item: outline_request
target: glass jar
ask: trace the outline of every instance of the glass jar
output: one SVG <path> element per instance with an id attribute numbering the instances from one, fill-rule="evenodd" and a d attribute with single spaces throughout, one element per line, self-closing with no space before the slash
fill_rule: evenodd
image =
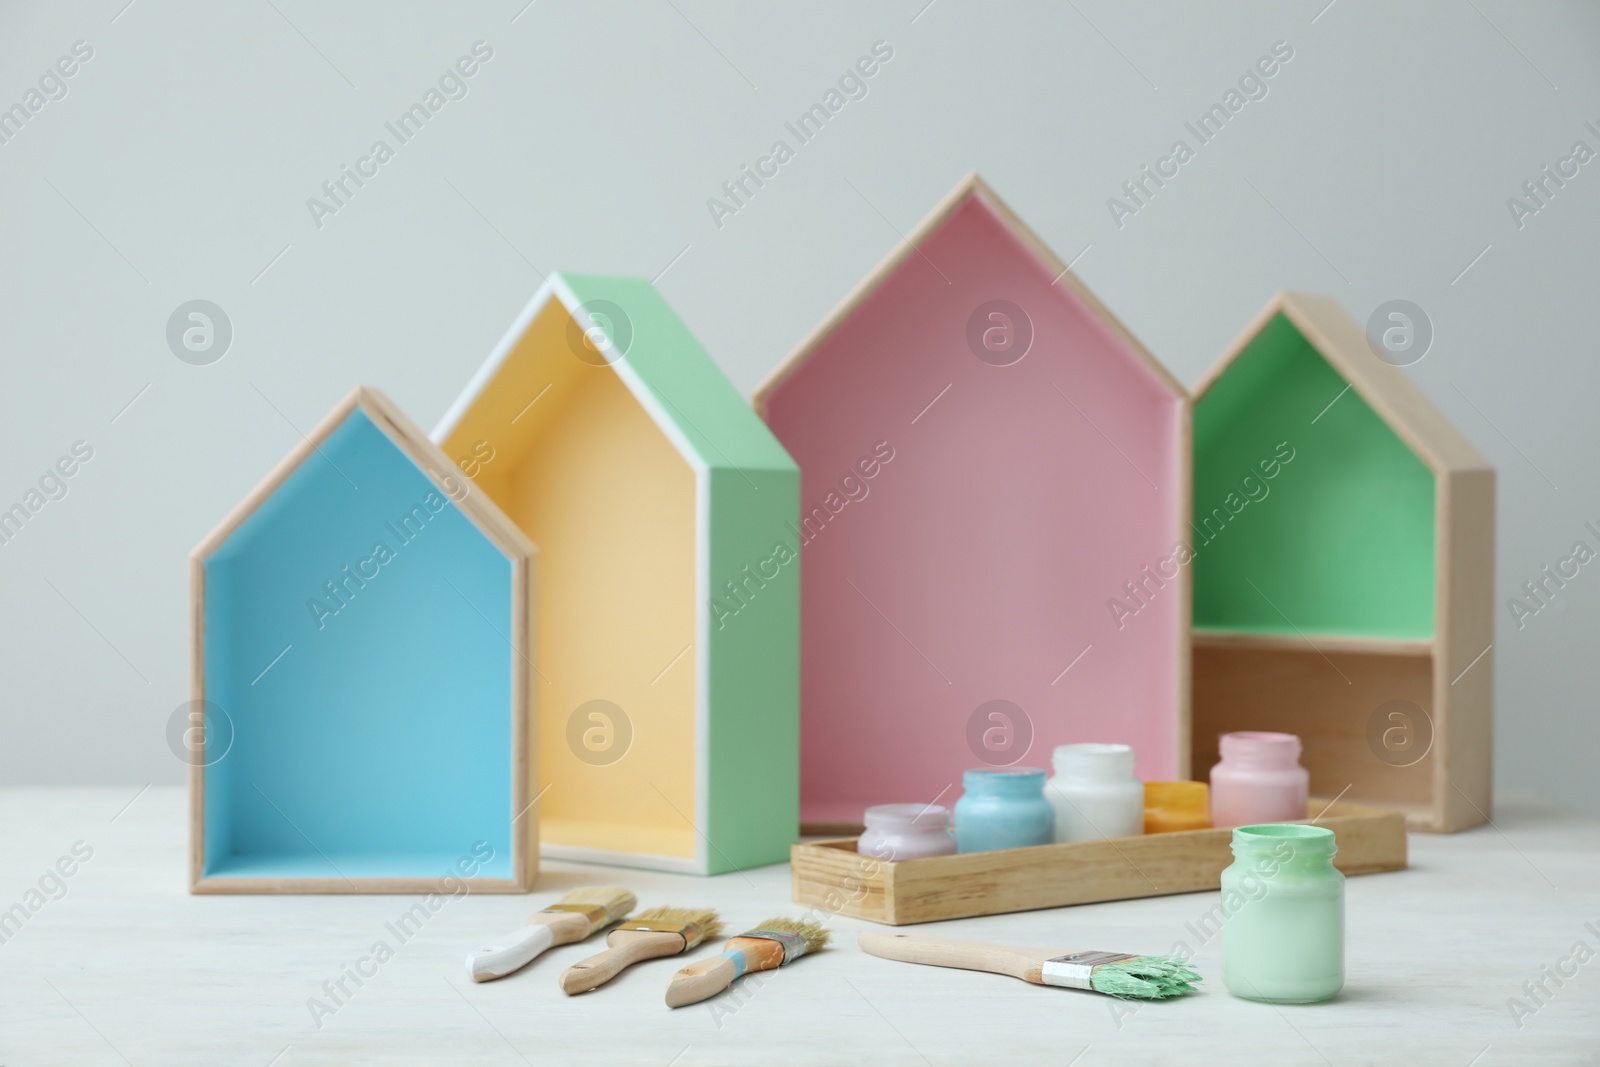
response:
<path id="1" fill-rule="evenodd" d="M 1327 828 L 1301 824 L 1235 827 L 1232 838 L 1233 864 L 1222 872 L 1222 959 L 1224 983 L 1233 995 L 1246 999 L 1279 1003 L 1309 1003 L 1330 999 L 1341 990 L 1344 979 L 1344 875 L 1331 864 L 1336 851 L 1335 834 Z"/>
<path id="2" fill-rule="evenodd" d="M 954 829 L 958 852 L 965 853 L 1048 844 L 1054 840 L 1055 811 L 1044 795 L 1045 776 L 1043 769 L 1019 768 L 968 770 L 963 773 L 964 793 L 955 806 Z"/>
<path id="3" fill-rule="evenodd" d="M 1209 790 L 1206 783 L 1194 781 L 1144 782 L 1143 826 L 1146 834 L 1211 828 Z"/>
<path id="4" fill-rule="evenodd" d="M 857 841 L 857 853 L 889 861 L 913 859 L 952 854 L 956 853 L 956 841 L 949 828 L 949 811 L 944 806 L 911 803 L 872 806 L 865 811 L 864 819 L 866 828 Z"/>
<path id="5" fill-rule="evenodd" d="M 1083 743 L 1058 746 L 1053 753 L 1055 776 L 1051 779 L 1047 796 L 1055 811 L 1054 841 L 1063 842 L 1132 836 L 1143 834 L 1144 788 L 1134 776 L 1135 753 L 1129 745 L 1121 744 Z"/>
<path id="6" fill-rule="evenodd" d="M 1239 732 L 1221 735 L 1219 742 L 1220 760 L 1210 771 L 1212 821 L 1217 828 L 1252 824 L 1295 821 L 1308 818 L 1309 773 L 1298 763 L 1301 750 L 1301 740 L 1293 734 L 1269 732 Z"/>

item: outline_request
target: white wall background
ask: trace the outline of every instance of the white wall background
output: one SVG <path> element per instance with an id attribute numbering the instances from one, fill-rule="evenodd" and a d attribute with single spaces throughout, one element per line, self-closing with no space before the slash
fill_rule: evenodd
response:
<path id="1" fill-rule="evenodd" d="M 319 4 L 306 0 L 99 0 L 0 5 L 0 107 L 19 101 L 78 40 L 94 54 L 0 151 L 0 509 L 15 503 L 80 439 L 95 455 L 0 553 L 0 783 L 177 783 L 183 776 L 163 731 L 187 693 L 186 553 L 354 383 L 377 385 L 430 427 L 548 269 L 659 275 L 659 286 L 741 389 L 747 392 L 966 171 L 979 170 L 1181 379 L 1192 384 L 1276 289 L 1329 292 L 1359 320 L 1392 297 L 1418 302 L 1437 331 L 1431 353 L 1408 371 L 1500 469 L 1496 676 L 1498 785 L 1528 787 L 1597 813 L 1600 563 L 1587 568 L 1520 630 L 1504 602 L 1600 521 L 1596 352 L 1600 163 L 1588 165 L 1519 229 L 1506 200 L 1581 139 L 1599 151 L 1600 9 L 1581 3 L 1309 1 L 1211 4 L 895 2 L 752 4 L 683 0 Z M 1167 187 L 1119 230 L 1105 204 L 1279 40 L 1295 57 Z M 705 203 L 881 39 L 895 55 L 848 106 L 736 215 L 715 226 Z M 494 49 L 462 99 L 451 102 L 319 230 L 305 204 L 480 39 Z M 166 321 L 178 304 L 201 297 L 223 307 L 235 333 L 226 357 L 206 367 L 184 364 L 167 348 Z"/>

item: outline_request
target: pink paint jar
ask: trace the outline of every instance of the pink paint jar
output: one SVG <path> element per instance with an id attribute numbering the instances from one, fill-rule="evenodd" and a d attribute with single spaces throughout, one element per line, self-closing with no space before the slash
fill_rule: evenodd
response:
<path id="1" fill-rule="evenodd" d="M 1308 813 L 1309 772 L 1298 763 L 1302 747 L 1300 739 L 1292 734 L 1272 732 L 1238 732 L 1221 735 L 1219 740 L 1220 760 L 1210 771 L 1212 824 L 1219 828 L 1264 823 L 1277 823 L 1307 819 Z"/>
<path id="2" fill-rule="evenodd" d="M 867 808 L 864 815 L 865 829 L 857 841 L 857 853 L 891 861 L 914 859 L 953 854 L 957 851 L 955 838 L 950 829 L 950 814 L 947 808 L 937 805 L 909 803 L 882 805 Z"/>

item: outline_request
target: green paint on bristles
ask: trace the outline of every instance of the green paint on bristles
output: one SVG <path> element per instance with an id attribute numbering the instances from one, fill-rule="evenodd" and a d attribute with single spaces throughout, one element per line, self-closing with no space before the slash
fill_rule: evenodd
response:
<path id="1" fill-rule="evenodd" d="M 1097 967 L 1090 978 L 1091 987 L 1096 991 L 1122 999 L 1163 999 L 1193 992 L 1202 976 L 1183 961 L 1172 956 L 1142 956 L 1134 959 Z"/>

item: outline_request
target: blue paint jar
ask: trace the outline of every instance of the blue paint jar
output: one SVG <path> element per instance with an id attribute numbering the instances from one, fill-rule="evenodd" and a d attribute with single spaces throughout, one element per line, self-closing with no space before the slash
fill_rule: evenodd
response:
<path id="1" fill-rule="evenodd" d="M 964 794 L 955 805 L 954 824 L 958 853 L 965 853 L 1049 844 L 1054 840 L 1055 811 L 1044 795 L 1045 773 L 1042 769 L 1021 767 L 964 771 L 963 779 Z"/>

